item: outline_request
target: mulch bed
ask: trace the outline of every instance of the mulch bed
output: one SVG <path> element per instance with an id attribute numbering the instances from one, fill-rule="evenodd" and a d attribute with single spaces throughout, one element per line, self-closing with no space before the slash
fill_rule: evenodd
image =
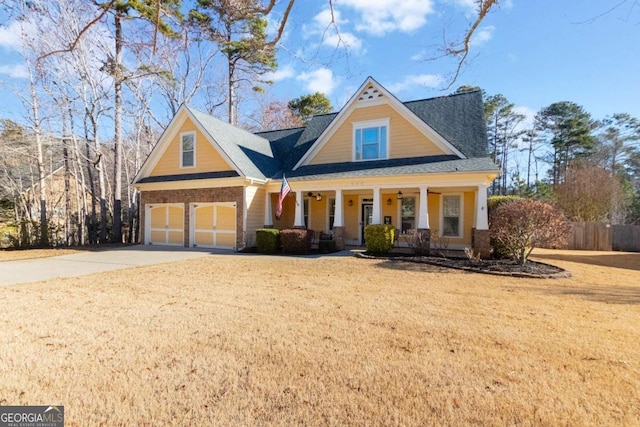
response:
<path id="1" fill-rule="evenodd" d="M 544 263 L 528 260 L 524 266 L 515 263 L 509 259 L 484 260 L 474 261 L 467 258 L 451 257 L 417 256 L 402 254 L 390 254 L 382 257 L 369 254 L 365 253 L 356 253 L 356 257 L 369 258 L 380 258 L 391 259 L 405 262 L 420 263 L 433 265 L 471 272 L 515 277 L 534 278 L 564 278 L 571 277 L 571 273 L 559 267 Z"/>

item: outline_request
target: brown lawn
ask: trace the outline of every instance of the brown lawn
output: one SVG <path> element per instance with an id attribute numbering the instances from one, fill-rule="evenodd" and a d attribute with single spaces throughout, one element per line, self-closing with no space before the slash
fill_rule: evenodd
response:
<path id="1" fill-rule="evenodd" d="M 0 249 L 0 262 L 5 261 L 11 261 L 28 259 L 43 258 L 71 254 L 79 252 L 79 249 L 65 248 L 56 248 L 54 249 Z"/>
<path id="2" fill-rule="evenodd" d="M 606 265 L 587 253 L 539 251 L 537 259 L 571 269 L 573 278 L 556 280 L 520 279 L 473 274 L 396 261 L 367 260 L 350 257 L 299 258 L 240 255 L 214 255 L 188 261 L 59 280 L 0 288 L 0 405 L 64 404 L 67 426 L 264 425 L 514 425 L 568 426 L 639 425 L 640 413 L 640 254 L 605 253 Z"/>

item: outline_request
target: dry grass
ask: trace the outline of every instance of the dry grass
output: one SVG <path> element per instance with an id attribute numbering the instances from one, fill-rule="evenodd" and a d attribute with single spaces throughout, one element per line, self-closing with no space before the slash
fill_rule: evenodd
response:
<path id="1" fill-rule="evenodd" d="M 243 256 L 213 256 L 176 263 L 39 283 L 0 288 L 0 404 L 64 404 L 68 426 L 207 425 L 638 425 L 640 414 L 640 271 L 640 254 L 609 254 L 627 268 L 593 266 L 581 260 L 562 259 L 573 254 L 543 251 L 538 258 L 571 269 L 573 278 L 556 280 L 519 279 L 471 274 L 408 263 L 350 258 L 302 258 Z"/>
<path id="2" fill-rule="evenodd" d="M 43 258 L 63 255 L 67 255 L 79 252 L 81 250 L 69 248 L 49 248 L 47 249 L 22 249 L 18 250 L 14 249 L 0 249 L 0 262 L 5 261 L 12 261 L 28 259 Z"/>

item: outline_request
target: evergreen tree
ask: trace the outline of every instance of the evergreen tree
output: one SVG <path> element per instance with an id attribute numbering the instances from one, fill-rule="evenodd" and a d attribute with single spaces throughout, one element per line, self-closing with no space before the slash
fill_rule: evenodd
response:
<path id="1" fill-rule="evenodd" d="M 329 99 L 322 93 L 316 92 L 317 93 L 304 95 L 289 101 L 287 105 L 294 115 L 300 118 L 305 124 L 313 115 L 325 114 L 330 113 L 333 108 Z"/>
<path id="2" fill-rule="evenodd" d="M 551 165 L 551 178 L 554 188 L 563 182 L 567 170 L 571 162 L 589 155 L 594 147 L 595 139 L 592 134 L 595 124 L 590 115 L 582 106 L 570 101 L 563 101 L 554 103 L 544 108 L 536 114 L 535 123 L 536 129 L 552 149 L 550 161 Z"/>

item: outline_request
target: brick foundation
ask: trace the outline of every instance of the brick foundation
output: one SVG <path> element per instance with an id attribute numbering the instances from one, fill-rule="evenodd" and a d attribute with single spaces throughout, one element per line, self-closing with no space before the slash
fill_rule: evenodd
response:
<path id="1" fill-rule="evenodd" d="M 421 255 L 429 255 L 430 253 L 430 241 L 431 233 L 430 229 L 421 229 L 423 228 L 418 229 L 418 234 L 420 232 L 422 245 L 421 251 Z"/>
<path id="2" fill-rule="evenodd" d="M 333 229 L 334 236 L 333 237 L 336 243 L 336 249 L 340 250 L 344 250 L 346 245 L 345 244 L 345 238 L 344 240 L 345 232 L 345 227 L 340 227 L 334 226 Z"/>
<path id="3" fill-rule="evenodd" d="M 140 217 L 141 224 L 140 243 L 145 245 L 146 217 L 146 204 L 175 203 L 184 203 L 184 246 L 189 248 L 190 244 L 189 226 L 190 228 L 190 203 L 203 203 L 236 202 L 236 248 L 242 248 L 244 245 L 243 215 L 244 209 L 244 191 L 243 187 L 227 187 L 223 188 L 187 189 L 174 190 L 142 191 L 140 199 Z"/>
<path id="4" fill-rule="evenodd" d="M 472 248 L 474 252 L 479 253 L 482 258 L 487 258 L 491 255 L 490 234 L 490 230 L 478 230 L 474 228 L 472 231 Z"/>

